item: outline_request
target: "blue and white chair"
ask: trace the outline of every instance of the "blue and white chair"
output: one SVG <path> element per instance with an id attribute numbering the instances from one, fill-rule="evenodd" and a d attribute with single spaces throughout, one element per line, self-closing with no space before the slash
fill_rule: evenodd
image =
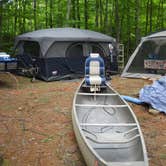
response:
<path id="1" fill-rule="evenodd" d="M 85 85 L 90 87 L 90 91 L 100 91 L 100 89 L 103 85 L 104 87 L 106 82 L 105 75 L 105 68 L 104 61 L 98 53 L 91 53 L 89 57 L 86 59 L 85 64 Z"/>

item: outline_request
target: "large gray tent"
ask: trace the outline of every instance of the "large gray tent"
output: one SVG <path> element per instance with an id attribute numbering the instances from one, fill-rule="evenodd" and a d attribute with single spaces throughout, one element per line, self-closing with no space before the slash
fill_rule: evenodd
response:
<path id="1" fill-rule="evenodd" d="M 157 77 L 163 75 L 165 75 L 166 71 L 166 31 L 160 31 L 162 32 L 155 33 L 150 35 L 143 38 L 142 39 L 140 43 L 134 52 L 131 56 L 122 74 L 123 77 L 131 77 L 135 78 L 146 77 Z"/>
<path id="2" fill-rule="evenodd" d="M 99 53 L 104 59 L 106 63 L 106 67 L 110 72 L 110 70 L 117 71 L 117 59 L 115 53 L 113 58 L 114 60 L 111 65 L 110 59 L 110 55 L 109 45 L 110 42 L 116 49 L 115 39 L 109 36 L 96 32 L 88 30 L 84 30 L 73 28 L 58 28 L 54 29 L 49 29 L 39 30 L 32 32 L 26 33 L 16 37 L 15 45 L 16 53 L 22 56 L 25 61 L 27 60 L 26 56 L 31 57 L 36 60 L 35 62 L 39 68 L 38 78 L 39 77 L 47 81 L 51 80 L 55 80 L 63 78 L 67 76 L 76 75 L 84 75 L 84 63 L 86 58 L 91 52 L 95 53 Z M 24 64 L 30 63 L 32 62 L 28 59 Z"/>

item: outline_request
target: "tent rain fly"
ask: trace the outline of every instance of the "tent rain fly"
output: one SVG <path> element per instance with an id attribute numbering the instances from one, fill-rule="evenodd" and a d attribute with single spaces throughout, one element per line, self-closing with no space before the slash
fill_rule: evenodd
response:
<path id="1" fill-rule="evenodd" d="M 38 77 L 46 81 L 58 80 L 69 77 L 79 77 L 84 75 L 84 63 L 87 56 L 91 53 L 98 53 L 104 58 L 106 65 L 106 69 L 109 71 L 113 70 L 114 71 L 118 71 L 117 65 L 116 54 L 114 54 L 114 62 L 111 62 L 110 57 L 110 53 L 109 46 L 110 42 L 114 47 L 116 53 L 116 43 L 115 39 L 109 36 L 96 32 L 88 30 L 83 30 L 75 28 L 56 28 L 54 29 L 49 29 L 39 30 L 32 32 L 26 33 L 21 35 L 16 38 L 15 47 L 17 53 L 21 58 L 21 64 L 19 61 L 19 66 L 24 68 L 26 63 L 27 66 L 32 66 L 33 61 L 31 59 L 35 60 L 35 65 L 37 65 L 39 70 L 37 76 Z"/>

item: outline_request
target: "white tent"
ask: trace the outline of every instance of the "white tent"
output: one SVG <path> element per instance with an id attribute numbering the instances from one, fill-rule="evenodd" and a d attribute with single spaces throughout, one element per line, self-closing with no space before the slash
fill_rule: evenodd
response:
<path id="1" fill-rule="evenodd" d="M 158 77 L 166 74 L 166 31 L 160 31 L 162 32 L 155 33 L 151 35 L 142 38 L 142 39 L 140 43 L 131 56 L 122 73 L 122 77 L 140 78 L 145 77 Z"/>

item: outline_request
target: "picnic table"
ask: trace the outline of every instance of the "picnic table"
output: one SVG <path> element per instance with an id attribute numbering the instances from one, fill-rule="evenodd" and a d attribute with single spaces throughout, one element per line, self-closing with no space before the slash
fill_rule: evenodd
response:
<path id="1" fill-rule="evenodd" d="M 7 71 L 13 68 L 10 68 L 14 66 L 12 65 L 15 64 L 15 70 L 17 67 L 16 68 L 17 64 L 17 59 L 15 58 L 10 57 L 10 55 L 4 52 L 0 52 L 0 71 Z"/>
<path id="2" fill-rule="evenodd" d="M 15 58 L 9 57 L 11 56 L 5 53 L 0 53 L 0 73 L 5 73 L 9 75 L 9 76 L 15 80 L 17 86 L 18 88 L 18 82 L 17 78 L 10 72 L 14 69 L 17 69 L 17 59 Z"/>

